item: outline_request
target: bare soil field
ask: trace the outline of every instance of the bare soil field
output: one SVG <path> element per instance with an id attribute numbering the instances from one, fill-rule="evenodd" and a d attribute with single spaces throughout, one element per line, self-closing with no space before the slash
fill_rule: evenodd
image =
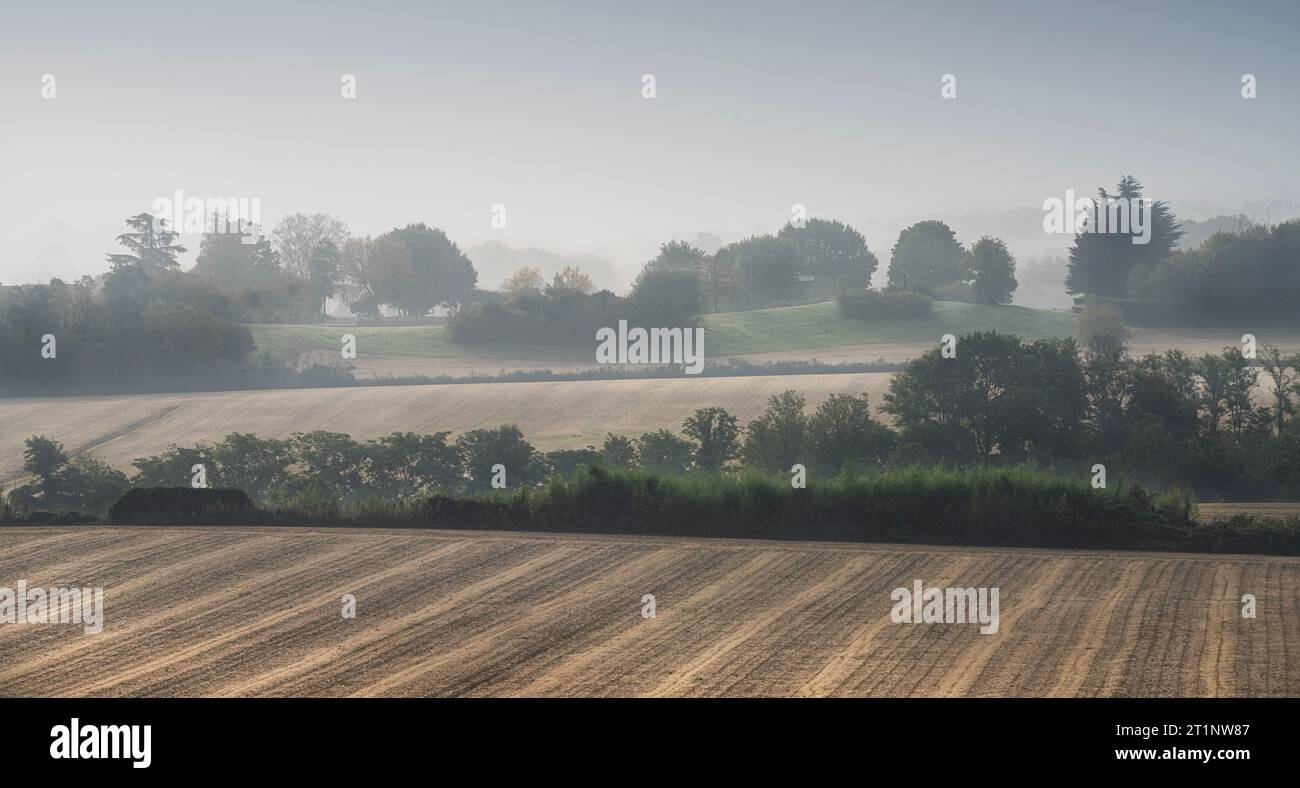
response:
<path id="1" fill-rule="evenodd" d="M 1300 558 L 964 548 L 700 539 L 346 529 L 0 527 L 0 586 L 102 586 L 106 621 L 99 635 L 70 624 L 0 624 L 0 696 L 1297 696 L 1300 684 Z M 1000 589 L 1000 628 L 983 636 L 975 624 L 892 624 L 890 592 L 919 578 L 928 586 L 994 586 Z M 1258 618 L 1240 617 L 1241 594 L 1257 596 Z M 342 616 L 344 594 L 356 596 L 356 618 Z M 656 617 L 642 617 L 644 594 L 656 597 Z"/>
<path id="2" fill-rule="evenodd" d="M 327 388 L 173 394 L 0 399 L 0 466 L 5 482 L 22 467 L 22 441 L 39 433 L 62 442 L 70 452 L 91 452 L 127 472 L 133 459 L 160 454 L 172 443 L 184 446 L 203 440 L 216 442 L 232 432 L 254 433 L 264 438 L 286 437 L 293 432 L 323 430 L 347 433 L 360 440 L 400 431 L 431 433 L 442 430 L 463 431 L 515 422 L 538 450 L 599 446 L 608 431 L 634 436 L 662 428 L 679 430 L 683 421 L 699 407 L 722 406 L 744 423 L 763 412 L 770 396 L 790 387 L 804 394 L 812 409 L 833 393 L 869 393 L 873 407 L 880 406 L 891 373 L 858 373 L 835 375 L 763 376 L 720 378 L 500 383 Z"/>

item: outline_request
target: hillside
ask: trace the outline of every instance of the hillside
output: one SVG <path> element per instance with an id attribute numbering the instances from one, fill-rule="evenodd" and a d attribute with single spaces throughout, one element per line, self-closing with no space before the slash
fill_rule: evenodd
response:
<path id="1" fill-rule="evenodd" d="M 935 346 L 944 333 L 962 334 L 977 331 L 995 330 L 1032 339 L 1070 336 L 1076 319 L 1070 313 L 1011 306 L 990 306 L 953 302 L 934 302 L 932 317 L 927 319 L 861 321 L 842 318 L 834 301 L 814 304 L 702 316 L 706 350 L 711 355 L 759 354 L 777 351 L 808 350 L 845 346 L 903 344 Z"/>
<path id="2" fill-rule="evenodd" d="M 1010 306 L 997 307 L 951 302 L 935 302 L 933 318 L 925 320 L 858 321 L 841 318 L 834 301 L 816 304 L 701 316 L 707 359 L 741 357 L 749 361 L 818 358 L 825 361 L 904 361 L 935 345 L 944 333 L 960 334 L 980 330 L 997 330 L 1030 338 L 1070 336 L 1075 318 L 1069 313 Z M 516 343 L 466 346 L 453 341 L 445 324 L 406 326 L 327 326 L 250 324 L 258 350 L 271 352 L 275 357 L 339 364 L 340 337 L 351 332 L 357 339 L 358 358 L 353 363 L 358 376 L 492 374 L 503 370 L 544 368 L 579 369 L 595 366 L 595 339 L 589 351 Z"/>
<path id="3" fill-rule="evenodd" d="M 462 431 L 516 422 L 540 451 L 600 444 L 608 431 L 635 436 L 662 428 L 676 430 L 698 408 L 721 405 L 744 422 L 762 413 L 770 396 L 791 387 L 806 395 L 810 409 L 833 393 L 869 393 L 874 407 L 880 404 L 891 373 L 801 375 L 722 378 L 499 383 L 330 388 L 79 397 L 0 399 L 0 423 L 17 427 L 0 433 L 0 474 L 7 484 L 23 463 L 23 440 L 39 433 L 59 441 L 71 452 L 90 451 L 126 472 L 134 459 L 159 454 L 170 444 L 192 445 L 201 440 L 216 441 L 233 432 L 252 432 L 266 439 L 317 430 L 343 432 L 365 440 L 398 431 L 432 433 L 441 430 Z"/>

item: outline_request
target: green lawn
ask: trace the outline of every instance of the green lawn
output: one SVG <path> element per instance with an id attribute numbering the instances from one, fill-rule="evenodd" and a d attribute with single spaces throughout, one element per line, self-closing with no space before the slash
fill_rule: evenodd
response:
<path id="1" fill-rule="evenodd" d="M 950 302 L 935 302 L 930 319 L 862 321 L 841 318 L 834 302 L 702 316 L 708 356 L 719 356 L 879 343 L 937 343 L 944 333 L 961 334 L 979 330 L 996 330 L 1029 338 L 1070 336 L 1075 318 L 1068 313 L 1009 306 L 997 307 Z M 465 346 L 452 342 L 446 325 L 384 326 L 332 326 L 251 324 L 251 329 L 258 351 L 268 350 L 278 358 L 288 359 L 311 350 L 337 351 L 343 334 L 353 333 L 364 352 L 384 355 L 443 358 L 523 358 L 560 361 L 592 361 L 595 343 L 587 350 L 550 348 L 538 345 L 504 344 Z"/>
<path id="2" fill-rule="evenodd" d="M 1076 319 L 1069 313 L 1010 306 L 990 306 L 952 302 L 934 302 L 932 318 L 923 319 L 862 321 L 842 318 L 834 301 L 816 304 L 751 311 L 705 315 L 703 319 L 706 347 L 711 356 L 807 349 L 877 343 L 938 343 L 944 333 L 959 335 L 976 331 L 992 330 L 1016 334 L 1029 339 L 1071 336 Z"/>

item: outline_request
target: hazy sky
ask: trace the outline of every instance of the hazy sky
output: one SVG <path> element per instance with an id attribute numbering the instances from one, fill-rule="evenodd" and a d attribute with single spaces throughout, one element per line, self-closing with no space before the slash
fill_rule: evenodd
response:
<path id="1" fill-rule="evenodd" d="M 1300 60 L 1298 3 L 987 3 L 693 2 L 252 3 L 6 4 L 0 38 L 0 282 L 100 272 L 121 220 L 180 188 L 189 196 L 258 197 L 267 229 L 286 213 L 326 211 L 344 219 L 355 233 L 372 234 L 416 220 L 438 225 L 465 247 L 489 240 L 640 261 L 665 239 L 709 231 L 730 239 L 780 228 L 794 204 L 859 225 L 1024 209 L 1041 214 L 1041 201 L 1072 188 L 1086 193 L 1131 171 L 1147 184 L 1149 196 L 1235 208 L 1248 201 L 1300 200 Z M 1242 74 L 1257 75 L 1258 99 L 1241 98 Z M 957 98 L 940 99 L 941 75 L 956 76 Z M 491 229 L 491 206 L 506 205 L 507 229 Z M 356 76 L 357 99 L 339 96 L 344 73 Z M 657 98 L 642 99 L 642 74 L 655 74 Z M 55 75 L 56 99 L 41 98 L 44 74 Z"/>

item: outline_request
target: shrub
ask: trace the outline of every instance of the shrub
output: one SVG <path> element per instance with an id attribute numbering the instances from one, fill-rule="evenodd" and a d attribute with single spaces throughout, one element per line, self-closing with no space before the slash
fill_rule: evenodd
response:
<path id="1" fill-rule="evenodd" d="M 151 525 L 158 524 L 191 524 L 232 522 L 249 524 L 258 522 L 260 513 L 242 490 L 229 489 L 199 489 L 184 487 L 153 487 L 129 489 L 109 510 L 109 521 L 114 524 Z"/>
<path id="2" fill-rule="evenodd" d="M 855 293 L 844 293 L 839 296 L 838 302 L 841 315 L 847 318 L 860 320 L 914 318 L 928 317 L 931 313 L 932 299 L 924 294 L 908 291 L 883 291 L 868 290 Z"/>
<path id="3" fill-rule="evenodd" d="M 761 537 L 971 545 L 1112 549 L 1196 550 L 1209 552 L 1300 553 L 1300 520 L 1266 524 L 1245 517 L 1208 526 L 1193 522 L 1191 500 L 1175 495 L 1159 495 L 1125 482 L 1095 491 L 1087 479 L 1062 476 L 1031 467 L 999 468 L 909 468 L 809 482 L 807 489 L 792 489 L 787 476 L 762 474 L 662 476 L 642 471 L 618 471 L 596 466 L 566 478 L 554 477 L 543 487 L 462 498 L 436 497 L 423 509 L 424 525 L 431 527 L 519 529 L 603 533 Z"/>

